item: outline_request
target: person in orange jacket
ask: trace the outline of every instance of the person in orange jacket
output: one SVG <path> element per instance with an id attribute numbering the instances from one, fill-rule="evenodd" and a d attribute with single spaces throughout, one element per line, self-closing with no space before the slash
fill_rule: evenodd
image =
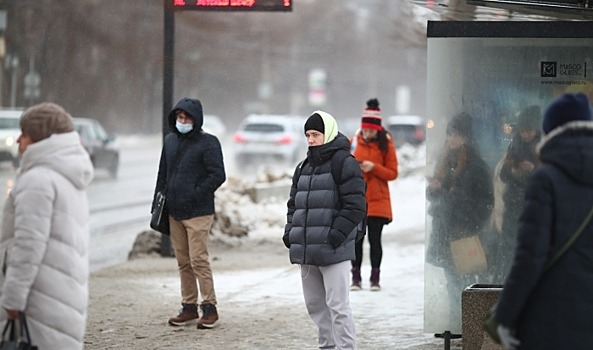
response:
<path id="1" fill-rule="evenodd" d="M 368 206 L 367 221 L 367 234 L 370 246 L 371 275 L 370 280 L 372 291 L 379 291 L 380 267 L 382 259 L 382 247 L 381 238 L 383 226 L 392 221 L 392 214 L 390 194 L 388 182 L 397 178 L 398 174 L 398 165 L 396 151 L 391 134 L 381 125 L 381 113 L 378 100 L 374 98 L 367 101 L 367 106 L 362 115 L 361 129 L 357 132 L 352 141 L 353 154 L 360 164 L 367 187 L 366 192 L 366 198 Z M 351 290 L 362 290 L 360 272 L 363 256 L 363 245 L 364 239 L 360 239 L 355 246 L 356 259 L 352 261 L 352 281 Z"/>

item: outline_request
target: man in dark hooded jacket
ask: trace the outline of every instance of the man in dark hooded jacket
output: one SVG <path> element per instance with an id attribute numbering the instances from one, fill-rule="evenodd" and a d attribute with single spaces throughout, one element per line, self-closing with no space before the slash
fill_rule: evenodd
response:
<path id="1" fill-rule="evenodd" d="M 170 325 L 179 326 L 197 321 L 198 329 L 213 328 L 218 318 L 214 287 L 207 246 L 208 238 L 213 221 L 215 209 L 214 202 L 214 193 L 226 180 L 221 144 L 216 137 L 203 131 L 203 114 L 201 102 L 197 99 L 183 98 L 176 105 L 167 117 L 172 132 L 165 137 L 160 160 L 155 192 L 164 191 L 166 195 L 169 218 L 171 239 L 178 265 L 181 283 L 182 309 L 178 315 L 167 320 Z M 198 290 L 203 300 L 201 305 L 202 317 L 198 314 Z"/>

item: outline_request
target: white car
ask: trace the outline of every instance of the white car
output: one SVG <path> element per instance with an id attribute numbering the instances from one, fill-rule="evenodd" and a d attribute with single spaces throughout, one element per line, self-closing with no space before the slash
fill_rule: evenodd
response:
<path id="1" fill-rule="evenodd" d="M 386 119 L 386 129 L 388 129 L 394 138 L 394 145 L 398 148 L 407 143 L 413 146 L 417 146 L 421 144 L 425 141 L 426 133 L 426 122 L 424 118 L 414 115 L 394 115 L 396 116 L 391 116 Z"/>
<path id="2" fill-rule="evenodd" d="M 202 128 L 205 132 L 216 136 L 219 138 L 223 138 L 226 133 L 226 128 L 220 117 L 213 115 L 206 114 L 204 117 Z"/>
<path id="3" fill-rule="evenodd" d="M 281 115 L 259 114 L 251 114 L 244 119 L 240 125 L 233 138 L 235 159 L 238 165 L 250 164 L 255 160 L 266 159 L 279 160 L 286 163 L 295 164 L 306 156 L 307 146 L 303 128 L 305 120 L 301 116 Z"/>
<path id="4" fill-rule="evenodd" d="M 15 167 L 18 167 L 19 163 L 17 138 L 18 138 L 21 132 L 19 121 L 24 110 L 13 109 L 0 110 L 0 161 L 11 161 Z"/>

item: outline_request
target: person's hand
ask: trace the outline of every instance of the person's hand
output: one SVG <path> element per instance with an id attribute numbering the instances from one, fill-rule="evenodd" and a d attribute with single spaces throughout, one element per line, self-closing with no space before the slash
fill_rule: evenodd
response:
<path id="1" fill-rule="evenodd" d="M 6 309 L 7 317 L 7 319 L 12 320 L 13 320 L 17 319 L 19 315 L 19 311 L 17 310 L 10 310 Z"/>
<path id="2" fill-rule="evenodd" d="M 328 243 L 329 243 L 335 248 L 336 248 L 345 241 L 346 237 L 345 237 L 336 231 L 333 230 L 329 232 L 328 237 Z"/>
<path id="3" fill-rule="evenodd" d="M 526 173 L 530 172 L 535 168 L 535 164 L 532 163 L 532 162 L 525 160 L 519 164 L 519 166 L 522 171 Z"/>
<path id="4" fill-rule="evenodd" d="M 499 324 L 497 328 L 497 332 L 500 338 L 501 342 L 503 346 L 506 350 L 515 350 L 518 345 L 520 345 L 520 341 L 516 338 L 515 338 L 512 330 L 506 327 L 501 324 Z"/>
<path id="5" fill-rule="evenodd" d="M 364 173 L 369 172 L 373 170 L 375 166 L 376 165 L 372 162 L 367 160 L 365 160 L 360 163 L 361 169 Z"/>

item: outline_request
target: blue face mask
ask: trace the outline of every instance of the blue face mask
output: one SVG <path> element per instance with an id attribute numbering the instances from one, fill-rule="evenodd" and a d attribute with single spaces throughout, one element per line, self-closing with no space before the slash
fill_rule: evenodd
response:
<path id="1" fill-rule="evenodd" d="M 183 134 L 185 134 L 189 132 L 193 129 L 193 124 L 184 124 L 178 121 L 176 123 L 176 127 L 179 132 Z"/>

